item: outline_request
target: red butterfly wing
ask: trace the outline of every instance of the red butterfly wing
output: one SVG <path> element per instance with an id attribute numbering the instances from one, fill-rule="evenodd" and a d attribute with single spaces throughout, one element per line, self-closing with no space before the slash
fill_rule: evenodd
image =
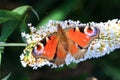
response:
<path id="1" fill-rule="evenodd" d="M 59 42 L 58 45 L 56 53 L 56 57 L 55 64 L 59 65 L 64 63 L 65 62 L 66 54 L 67 53 L 65 49 L 64 50 L 64 46 L 60 43 L 62 42 Z"/>
<path id="2" fill-rule="evenodd" d="M 58 44 L 58 40 L 56 36 L 54 35 L 50 36 L 49 38 L 43 39 L 43 41 L 37 44 L 34 48 L 32 52 L 33 56 L 35 56 L 37 58 L 42 57 L 40 58 L 45 58 L 49 60 L 52 60 L 53 59 L 56 52 L 56 49 Z M 44 43 L 44 47 L 43 45 Z"/>
<path id="3" fill-rule="evenodd" d="M 92 26 L 92 29 L 88 27 L 83 27 L 85 28 L 79 28 L 82 30 L 86 31 L 86 33 L 82 32 L 80 32 L 80 30 L 76 28 L 77 29 L 72 28 L 70 29 L 66 32 L 66 36 L 67 36 L 69 40 L 68 41 L 69 46 L 69 50 L 71 54 L 75 59 L 80 59 L 78 58 L 84 57 L 84 53 L 86 52 L 87 48 L 92 40 L 97 37 L 98 37 L 99 33 L 99 30 L 98 29 L 94 27 L 94 29 Z M 79 46 L 82 48 L 78 48 L 78 44 Z M 89 33 L 90 36 L 88 36 Z"/>
<path id="4" fill-rule="evenodd" d="M 84 48 L 86 48 L 91 40 L 91 38 L 87 35 L 83 33 L 78 30 L 74 30 L 72 27 L 71 29 L 69 29 L 67 33 L 67 37 L 69 38 L 80 46 Z"/>
<path id="5" fill-rule="evenodd" d="M 44 48 L 44 54 L 42 54 L 43 56 L 49 60 L 52 60 L 54 57 L 58 43 L 58 38 L 57 40 L 56 36 L 50 36 L 50 39 L 47 40 L 47 43 Z"/>

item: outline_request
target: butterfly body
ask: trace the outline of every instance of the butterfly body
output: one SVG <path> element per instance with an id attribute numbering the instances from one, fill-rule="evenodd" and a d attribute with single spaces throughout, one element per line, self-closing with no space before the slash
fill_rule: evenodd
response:
<path id="1" fill-rule="evenodd" d="M 65 59 L 67 54 L 71 54 L 75 59 L 78 59 L 84 57 L 85 52 L 86 52 L 88 47 L 92 41 L 93 39 L 98 38 L 100 32 L 98 28 L 94 27 L 87 26 L 72 28 L 66 29 L 62 29 L 61 25 L 58 24 L 57 28 L 57 32 L 53 33 L 47 37 L 46 37 L 37 44 L 33 49 L 32 53 L 35 58 L 44 58 L 56 64 L 56 65 L 60 65 L 65 63 Z"/>

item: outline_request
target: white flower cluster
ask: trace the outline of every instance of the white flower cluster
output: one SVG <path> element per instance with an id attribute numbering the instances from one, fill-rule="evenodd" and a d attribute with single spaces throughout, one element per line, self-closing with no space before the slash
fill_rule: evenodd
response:
<path id="1" fill-rule="evenodd" d="M 76 62 L 76 63 L 86 60 L 86 59 L 97 58 L 105 55 L 108 54 L 114 50 L 120 48 L 120 20 L 116 19 L 112 20 L 107 21 L 109 22 L 102 22 L 98 23 L 92 22 L 91 25 L 96 27 L 100 29 L 100 31 L 99 38 L 93 40 L 88 48 L 87 52 L 85 53 L 84 57 L 77 60 L 73 59 L 75 58 L 73 57 L 69 54 L 67 56 L 65 60 L 66 64 L 67 65 L 68 65 L 72 62 Z M 30 24 L 27 25 L 30 26 L 31 33 L 30 34 L 26 34 L 25 32 L 22 33 L 22 37 L 26 38 L 27 43 L 29 44 L 24 50 L 21 56 L 20 55 L 21 62 L 24 67 L 28 66 L 26 65 L 33 67 L 33 69 L 37 69 L 37 67 L 41 67 L 42 66 L 47 65 L 51 66 L 52 64 L 52 67 L 57 67 L 56 65 L 52 63 L 45 59 L 40 58 L 36 60 L 32 54 L 31 53 L 33 48 L 37 43 L 38 42 L 51 33 L 56 32 L 57 32 L 57 25 L 60 24 L 63 29 L 74 27 L 81 26 L 85 26 L 86 24 L 81 23 L 78 21 L 74 21 L 70 20 L 66 21 L 56 21 L 50 20 L 45 26 L 41 26 L 38 30 L 35 28 Z"/>
<path id="2" fill-rule="evenodd" d="M 93 21 L 92 25 L 100 29 L 100 34 L 98 39 L 93 40 L 89 47 L 88 48 L 87 52 L 85 53 L 84 58 L 78 59 L 80 60 L 76 60 L 69 54 L 68 53 L 66 60 L 66 64 L 70 64 L 71 61 L 74 62 L 78 63 L 79 62 L 83 61 L 87 59 L 96 58 L 101 57 L 107 54 L 108 54 L 116 49 L 120 48 L 120 20 L 116 19 L 112 20 L 107 21 L 109 22 L 94 23 Z"/>

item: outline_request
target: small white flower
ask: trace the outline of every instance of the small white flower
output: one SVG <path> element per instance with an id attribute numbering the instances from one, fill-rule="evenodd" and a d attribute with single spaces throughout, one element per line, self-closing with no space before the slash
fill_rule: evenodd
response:
<path id="1" fill-rule="evenodd" d="M 20 56 L 20 60 L 23 60 L 24 59 L 24 55 L 23 52 Z"/>
<path id="2" fill-rule="evenodd" d="M 27 43 L 31 43 L 34 42 L 30 39 L 32 38 L 27 38 Z"/>
<path id="3" fill-rule="evenodd" d="M 27 66 L 27 63 L 23 61 L 21 61 L 22 66 L 25 67 Z"/>
<path id="4" fill-rule="evenodd" d="M 31 27 L 32 25 L 32 23 L 28 23 L 28 26 Z"/>
<path id="5" fill-rule="evenodd" d="M 31 32 L 35 32 L 36 30 L 36 28 L 34 27 L 30 27 Z"/>
<path id="6" fill-rule="evenodd" d="M 26 35 L 25 31 L 24 33 L 23 31 L 21 34 L 22 37 L 25 37 Z"/>

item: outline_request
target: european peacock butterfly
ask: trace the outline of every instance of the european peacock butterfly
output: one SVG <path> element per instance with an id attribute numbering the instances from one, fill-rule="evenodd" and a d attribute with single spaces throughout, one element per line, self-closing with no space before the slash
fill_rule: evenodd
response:
<path id="1" fill-rule="evenodd" d="M 100 31 L 98 28 L 91 26 L 82 26 L 78 27 L 80 26 L 74 28 L 62 29 L 61 25 L 59 23 L 57 26 L 57 32 L 52 33 L 44 38 L 45 39 L 40 40 L 33 49 L 32 51 L 32 55 L 36 58 L 44 58 L 56 64 L 56 65 L 60 65 L 65 63 L 65 59 L 67 54 L 71 54 L 75 59 L 78 59 L 84 57 L 85 52 L 86 52 L 88 47 L 91 42 L 92 41 L 96 38 L 98 38 Z"/>

